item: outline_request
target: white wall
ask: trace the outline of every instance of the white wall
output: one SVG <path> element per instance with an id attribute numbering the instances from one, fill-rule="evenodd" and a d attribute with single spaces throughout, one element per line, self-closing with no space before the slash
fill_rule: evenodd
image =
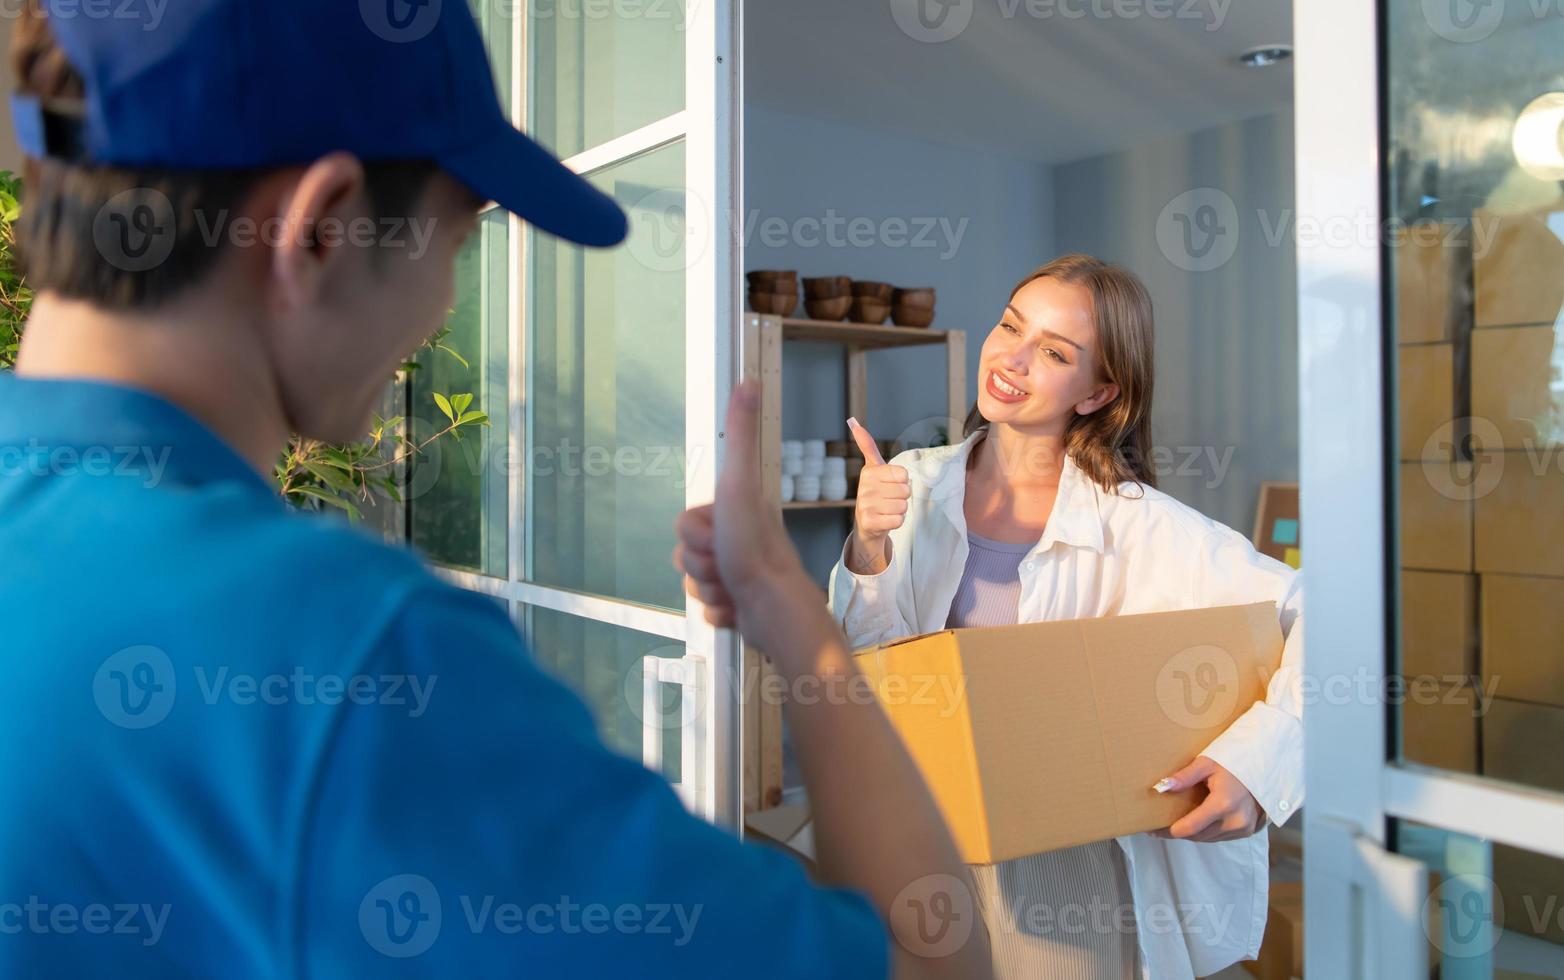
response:
<path id="1" fill-rule="evenodd" d="M 1165 450 L 1162 488 L 1215 519 L 1250 534 L 1261 481 L 1296 481 L 1298 472 L 1298 385 L 1292 112 L 1287 111 L 1152 142 L 1127 151 L 1057 166 L 1054 171 L 1055 243 L 1060 251 L 1084 251 L 1125 265 L 1144 278 L 1158 314 L 1153 441 Z M 1217 216 L 1215 241 L 1199 228 L 1190 232 L 1193 250 L 1186 248 L 1180 213 L 1194 220 L 1204 204 L 1227 210 Z M 1198 270 L 1181 269 L 1174 258 Z"/>
<path id="2" fill-rule="evenodd" d="M 938 289 L 935 328 L 968 330 L 968 396 L 973 395 L 979 343 L 998 317 L 1017 279 L 1052 256 L 1053 203 L 1049 167 L 1034 162 L 893 136 L 749 105 L 745 121 L 745 269 L 797 269 L 801 276 L 839 275 Z M 871 354 L 867 424 L 878 438 L 894 439 L 916 422 L 945 414 L 944 348 L 914 349 Z M 785 356 L 784 438 L 847 439 L 845 393 L 839 348 L 826 345 L 791 345 Z M 823 582 L 848 526 L 840 513 L 792 513 L 788 519 L 810 570 Z"/>

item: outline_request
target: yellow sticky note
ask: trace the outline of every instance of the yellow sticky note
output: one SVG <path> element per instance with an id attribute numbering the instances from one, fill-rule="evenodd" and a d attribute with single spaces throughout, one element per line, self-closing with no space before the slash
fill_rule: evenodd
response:
<path id="1" fill-rule="evenodd" d="M 1291 547 L 1286 549 L 1285 554 L 1285 563 L 1295 569 L 1301 568 L 1301 548 Z"/>

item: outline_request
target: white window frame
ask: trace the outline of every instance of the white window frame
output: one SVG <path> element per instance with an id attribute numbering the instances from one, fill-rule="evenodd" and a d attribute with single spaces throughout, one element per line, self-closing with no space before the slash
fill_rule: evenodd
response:
<path id="1" fill-rule="evenodd" d="M 740 212 L 742 157 L 739 5 L 733 0 L 694 0 L 686 5 L 685 109 L 565 159 L 565 164 L 584 177 L 681 141 L 685 143 L 685 194 L 701 206 L 703 247 L 689 250 L 686 272 L 686 504 L 696 505 L 711 501 L 724 449 L 721 429 L 739 360 L 738 329 L 742 308 L 738 239 L 732 223 Z M 739 690 L 740 647 L 736 634 L 707 625 L 701 605 L 691 598 L 684 613 L 525 581 L 526 525 L 525 472 L 508 476 L 508 572 L 504 578 L 438 565 L 439 575 L 457 586 L 501 600 L 518 622 L 527 606 L 546 609 L 683 643 L 683 659 L 648 665 L 648 675 L 685 688 L 684 762 L 681 794 L 692 811 L 717 824 L 738 829 L 742 814 Z M 526 459 L 526 375 L 531 294 L 526 226 L 512 215 L 509 227 L 509 459 Z M 527 129 L 529 54 L 525 4 L 512 20 L 511 122 Z M 653 766 L 662 760 L 661 728 L 648 724 L 644 759 Z M 649 561 L 667 560 L 667 556 L 647 555 Z"/>

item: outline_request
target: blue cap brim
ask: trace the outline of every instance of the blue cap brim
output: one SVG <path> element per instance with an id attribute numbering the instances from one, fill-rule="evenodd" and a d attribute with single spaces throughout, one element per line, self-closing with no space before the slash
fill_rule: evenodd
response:
<path id="1" fill-rule="evenodd" d="M 603 248 L 621 243 L 628 234 L 627 217 L 615 201 L 569 169 L 524 134 L 506 124 L 483 142 L 460 151 L 440 155 L 437 162 L 481 198 L 492 200 L 544 232 L 583 245 Z"/>

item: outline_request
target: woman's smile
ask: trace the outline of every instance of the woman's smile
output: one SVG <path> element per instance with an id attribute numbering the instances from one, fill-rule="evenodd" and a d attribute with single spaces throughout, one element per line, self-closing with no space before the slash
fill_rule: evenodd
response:
<path id="1" fill-rule="evenodd" d="M 997 400 L 1006 403 L 1018 403 L 1024 401 L 1029 397 L 1029 393 L 1017 386 L 997 370 L 992 370 L 988 375 L 986 388 L 988 393 Z"/>

